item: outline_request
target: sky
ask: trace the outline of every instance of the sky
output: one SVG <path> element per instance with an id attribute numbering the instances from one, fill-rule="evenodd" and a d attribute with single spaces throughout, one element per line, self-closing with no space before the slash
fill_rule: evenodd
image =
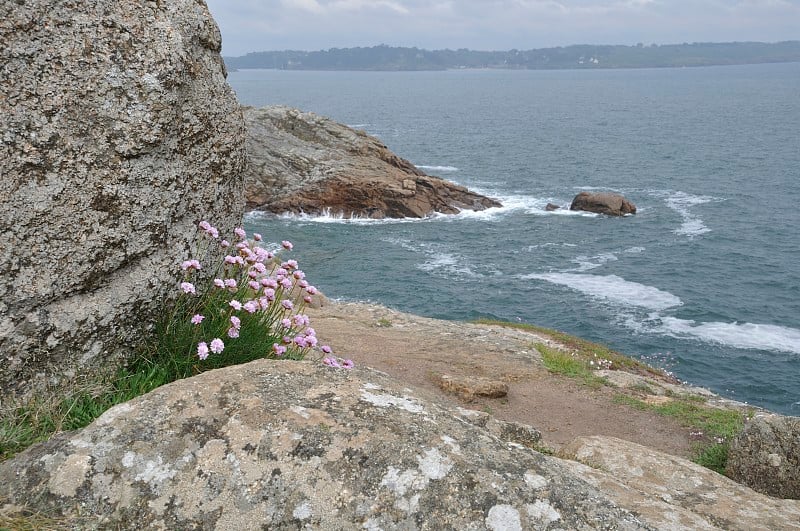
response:
<path id="1" fill-rule="evenodd" d="M 707 42 L 800 40 L 800 0 L 206 0 L 221 30 L 223 38 L 223 55 L 236 56 L 255 51 L 284 50 L 315 50 L 384 44 L 432 49 L 458 49 L 493 50 L 526 49 L 577 44 L 668 44 L 688 42 Z"/>

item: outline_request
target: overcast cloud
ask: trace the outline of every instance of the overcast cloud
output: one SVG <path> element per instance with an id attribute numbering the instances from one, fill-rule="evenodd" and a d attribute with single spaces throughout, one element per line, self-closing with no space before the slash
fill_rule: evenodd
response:
<path id="1" fill-rule="evenodd" d="M 383 44 L 433 49 L 462 48 L 489 50 L 525 49 L 576 44 L 613 44 L 751 41 L 771 42 L 800 39 L 800 0 L 206 0 L 222 31 L 224 55 L 234 56 L 253 51 L 294 49 L 310 50 Z"/>

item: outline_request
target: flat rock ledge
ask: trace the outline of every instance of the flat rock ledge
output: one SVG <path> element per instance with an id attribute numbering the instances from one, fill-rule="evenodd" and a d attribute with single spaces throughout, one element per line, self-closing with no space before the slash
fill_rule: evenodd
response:
<path id="1" fill-rule="evenodd" d="M 272 106 L 263 108 L 243 107 L 247 133 L 248 168 L 245 173 L 246 203 L 250 209 L 275 213 L 303 213 L 314 215 L 325 213 L 346 217 L 381 218 L 424 217 L 435 213 L 454 214 L 462 210 L 479 210 L 501 206 L 499 202 L 437 177 L 427 175 L 408 161 L 396 155 L 377 139 L 365 133 L 313 113 L 281 106 Z"/>
<path id="2" fill-rule="evenodd" d="M 568 451 L 585 464 L 543 455 L 530 448 L 539 439 L 535 429 L 511 423 L 497 423 L 485 413 L 447 406 L 372 369 L 334 370 L 316 363 L 263 360 L 213 371 L 171 384 L 109 410 L 83 430 L 59 434 L 0 464 L 0 495 L 2 514 L 31 511 L 86 528 L 144 529 L 454 529 L 477 530 L 566 529 L 752 529 L 756 520 L 771 529 L 794 529 L 800 521 L 800 502 L 769 498 L 689 462 L 622 441 L 579 442 Z"/>

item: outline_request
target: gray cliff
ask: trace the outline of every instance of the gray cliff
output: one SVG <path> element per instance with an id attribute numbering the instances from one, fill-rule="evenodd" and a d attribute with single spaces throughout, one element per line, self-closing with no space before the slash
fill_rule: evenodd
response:
<path id="1" fill-rule="evenodd" d="M 205 217 L 229 232 L 243 212 L 241 170 L 244 164 L 244 128 L 239 107 L 225 79 L 220 34 L 203 1 L 183 0 L 131 2 L 26 0 L 0 2 L 0 211 L 0 384 L 4 397 L 110 365 L 106 362 L 125 355 L 145 332 L 166 292 L 174 289 L 175 265 L 190 245 L 197 221 Z"/>

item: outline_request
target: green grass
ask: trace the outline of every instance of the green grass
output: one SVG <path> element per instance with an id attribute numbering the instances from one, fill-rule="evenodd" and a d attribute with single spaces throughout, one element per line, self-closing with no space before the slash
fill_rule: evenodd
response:
<path id="1" fill-rule="evenodd" d="M 164 319 L 157 325 L 154 336 L 142 346 L 134 359 L 125 367 L 119 369 L 113 376 L 77 384 L 70 389 L 45 393 L 25 403 L 6 408 L 0 414 L 0 461 L 10 458 L 31 445 L 49 438 L 55 433 L 83 428 L 111 407 L 147 393 L 162 385 L 212 369 L 243 363 L 272 356 L 271 346 L 280 339 L 274 335 L 268 326 L 259 326 L 258 320 L 264 317 L 257 314 L 241 314 L 242 325 L 239 338 L 230 341 L 225 334 L 229 324 L 227 298 L 219 297 L 203 310 L 208 322 L 204 323 L 206 332 L 212 337 L 226 338 L 225 349 L 221 355 L 211 355 L 201 363 L 196 354 L 196 346 L 199 339 L 196 326 L 189 323 L 187 309 L 181 307 L 181 301 L 164 313 Z M 304 353 L 291 349 L 283 359 L 301 359 Z"/>
<path id="2" fill-rule="evenodd" d="M 552 373 L 581 380 L 585 384 L 593 388 L 597 388 L 608 383 L 605 379 L 595 376 L 592 368 L 584 358 L 579 356 L 575 356 L 557 349 L 549 347 L 543 344 L 535 344 L 535 348 L 540 352 L 544 366 Z"/>
<path id="3" fill-rule="evenodd" d="M 701 439 L 695 446 L 695 454 L 692 460 L 696 463 L 711 469 L 719 473 L 724 474 L 730 440 L 738 434 L 743 427 L 746 414 L 740 411 L 715 408 L 705 405 L 694 396 L 678 397 L 664 404 L 650 404 L 629 396 L 620 394 L 615 397 L 615 401 L 636 409 L 644 411 L 652 411 L 664 416 L 674 418 L 683 426 L 695 432 L 701 432 Z"/>
<path id="4" fill-rule="evenodd" d="M 652 367 L 640 361 L 613 350 L 603 345 L 582 339 L 559 331 L 525 323 L 519 323 L 489 319 L 477 319 L 474 323 L 518 329 L 543 335 L 561 344 L 567 349 L 576 353 L 576 355 L 583 358 L 587 361 L 608 360 L 611 364 L 612 369 L 623 370 L 652 377 L 665 378 L 666 376 L 663 370 Z"/>

